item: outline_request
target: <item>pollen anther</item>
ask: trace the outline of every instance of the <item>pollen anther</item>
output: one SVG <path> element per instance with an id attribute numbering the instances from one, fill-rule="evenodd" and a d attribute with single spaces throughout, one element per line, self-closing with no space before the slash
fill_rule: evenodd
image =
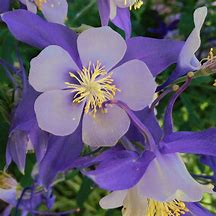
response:
<path id="1" fill-rule="evenodd" d="M 90 110 L 94 114 L 96 113 L 98 109 L 102 108 L 102 104 L 106 101 L 108 100 L 112 100 L 116 92 L 117 91 L 121 91 L 114 85 L 113 84 L 114 80 L 112 78 L 112 73 L 107 73 L 104 66 L 103 67 L 99 61 L 97 61 L 96 64 L 89 63 L 88 67 L 83 66 L 82 70 L 77 72 L 77 74 L 70 72 L 69 73 L 70 77 L 76 80 L 77 84 L 66 82 L 67 88 L 72 89 L 71 92 L 75 93 L 73 101 L 75 103 L 80 103 L 84 101 L 86 102 L 84 110 L 86 114 L 87 112 L 88 114 Z"/>
<path id="2" fill-rule="evenodd" d="M 160 215 L 167 216 L 179 216 L 184 214 L 189 211 L 183 202 L 175 200 L 174 200 L 170 202 L 160 202 L 150 199 L 148 199 L 148 205 L 147 212 L 146 216 L 162 216 Z"/>

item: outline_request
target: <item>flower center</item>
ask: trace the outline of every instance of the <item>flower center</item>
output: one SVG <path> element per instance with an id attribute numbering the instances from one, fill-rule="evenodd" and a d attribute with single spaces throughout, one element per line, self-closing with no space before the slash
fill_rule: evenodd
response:
<path id="1" fill-rule="evenodd" d="M 70 91 L 75 93 L 73 101 L 75 103 L 80 103 L 84 101 L 86 101 L 85 109 L 84 110 L 86 114 L 90 111 L 91 111 L 95 114 L 99 108 L 102 108 L 102 105 L 105 101 L 112 100 L 116 92 L 117 91 L 121 91 L 114 85 L 113 84 L 112 73 L 107 73 L 104 66 L 101 66 L 101 63 L 97 60 L 96 65 L 90 62 L 87 68 L 83 66 L 82 70 L 77 72 L 77 75 L 71 72 L 69 72 L 70 77 L 74 78 L 78 83 L 79 84 L 74 84 L 69 82 L 65 82 L 68 88 L 73 89 Z"/>
<path id="2" fill-rule="evenodd" d="M 134 9 L 137 10 L 135 9 L 140 9 L 143 4 L 143 0 L 135 0 L 135 2 L 134 3 L 130 5 L 130 10 Z M 126 5 L 131 2 L 129 1 L 131 0 L 124 0 L 124 4 Z"/>
<path id="3" fill-rule="evenodd" d="M 170 202 L 160 202 L 150 199 L 148 199 L 147 216 L 162 216 L 160 215 L 169 216 L 179 216 L 184 214 L 189 211 L 183 202 L 175 200 Z"/>
<path id="4" fill-rule="evenodd" d="M 43 10 L 42 9 L 43 4 L 47 2 L 47 0 L 36 0 L 34 1 L 39 10 Z"/>

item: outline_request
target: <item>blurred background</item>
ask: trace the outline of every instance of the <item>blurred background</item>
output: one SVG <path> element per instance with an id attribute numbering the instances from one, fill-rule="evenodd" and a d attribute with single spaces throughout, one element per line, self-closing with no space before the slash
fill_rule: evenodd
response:
<path id="1" fill-rule="evenodd" d="M 169 38 L 179 40 L 185 40 L 193 28 L 193 12 L 197 7 L 205 5 L 208 7 L 208 15 L 201 33 L 202 43 L 197 55 L 200 60 L 208 55 L 210 48 L 216 47 L 216 1 L 207 0 L 203 1 L 187 0 L 182 1 L 176 0 L 145 0 L 143 6 L 138 10 L 132 10 L 131 14 L 133 30 L 132 36 L 144 36 L 158 38 Z M 216 127 L 216 89 L 213 85 L 216 75 L 198 78 L 193 80 L 191 85 L 181 96 L 175 105 L 174 114 L 174 121 L 176 130 L 202 130 L 211 127 Z M 54 193 L 56 197 L 56 202 L 53 209 L 55 212 L 64 211 L 75 208 L 79 208 L 80 212 L 75 215 L 83 216 L 121 216 L 121 209 L 110 210 L 106 211 L 99 207 L 98 202 L 107 192 L 97 188 L 92 181 L 80 175 L 78 171 L 72 171 L 66 177 L 62 175 L 62 180 L 55 186 Z M 5 151 L 7 140 L 10 121 L 10 117 L 14 104 L 14 92 L 13 87 L 4 72 L 3 68 L 0 65 L 0 170 L 4 169 L 5 161 Z M 10 63 L 16 66 L 18 64 L 15 49 L 17 47 L 24 61 L 24 64 L 28 72 L 30 60 L 38 54 L 40 51 L 15 40 L 8 31 L 5 25 L 0 23 L 0 57 Z M 100 21 L 96 4 L 96 0 L 68 0 L 69 6 L 69 11 L 67 25 L 74 30 L 79 31 L 78 27 L 83 24 L 93 26 L 100 26 Z M 24 187 L 29 186 L 32 182 L 31 173 L 35 160 L 34 155 L 30 153 L 27 160 L 26 175 L 24 176 L 19 172 L 13 163 L 10 167 L 10 171 Z M 199 157 L 191 155 L 182 155 L 191 174 L 199 175 L 204 173 L 209 175 L 213 174 L 210 169 L 199 162 Z M 209 195 L 205 195 L 202 204 L 212 212 L 216 214 L 216 200 Z M 169 96 L 158 105 L 158 119 L 162 122 L 163 116 L 163 112 L 169 98 Z M 158 83 L 164 82 L 172 69 L 171 67 L 157 78 Z M 6 204 L 0 201 L 0 212 L 5 208 Z M 114 29 L 123 34 L 120 30 L 111 25 Z M 47 209 L 41 206 L 41 210 Z M 16 2 L 13 7 L 17 7 Z"/>

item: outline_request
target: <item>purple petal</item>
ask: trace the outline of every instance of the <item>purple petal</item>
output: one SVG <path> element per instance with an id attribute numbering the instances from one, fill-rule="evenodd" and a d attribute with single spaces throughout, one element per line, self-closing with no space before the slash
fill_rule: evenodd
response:
<path id="1" fill-rule="evenodd" d="M 66 0 L 48 0 L 47 2 L 43 3 L 42 8 L 43 15 L 44 15 L 46 19 L 50 22 L 62 24 L 64 24 L 65 19 L 66 21 L 68 10 L 68 4 Z"/>
<path id="2" fill-rule="evenodd" d="M 42 49 L 50 45 L 56 45 L 60 46 L 67 51 L 71 55 L 75 62 L 77 62 L 78 56 L 77 47 L 76 43 L 77 37 L 76 33 L 66 27 L 65 26 L 53 23 L 49 23 L 40 17 L 32 13 L 25 10 L 16 10 L 11 12 L 8 12 L 2 15 L 2 19 L 7 25 L 11 33 L 19 40 L 26 43 L 36 47 Z"/>
<path id="3" fill-rule="evenodd" d="M 78 49 L 83 66 L 88 66 L 90 62 L 95 63 L 98 61 L 100 61 L 107 71 L 108 70 L 110 69 L 114 66 L 121 60 L 125 53 L 126 49 L 126 44 L 123 38 L 116 32 L 109 27 L 107 26 L 103 26 L 105 27 L 95 28 L 91 28 L 85 31 L 80 34 L 77 41 Z"/>
<path id="4" fill-rule="evenodd" d="M 35 124 L 35 125 L 29 132 L 28 136 L 32 146 L 33 146 L 36 155 L 37 161 L 38 164 L 41 161 L 45 154 L 47 148 L 48 140 L 48 133 L 47 133 L 39 128 L 37 124 Z M 36 119 L 35 117 L 35 121 L 36 123 Z"/>
<path id="5" fill-rule="evenodd" d="M 68 53 L 68 52 L 59 46 L 53 45 L 51 45 L 44 49 L 38 56 L 31 60 L 30 68 L 29 81 L 30 83 L 36 91 L 41 92 L 52 90 L 60 89 L 64 89 L 68 86 L 64 83 L 70 79 L 69 72 L 76 71 L 80 70 L 79 69 L 76 64 Z"/>
<path id="6" fill-rule="evenodd" d="M 47 188 L 49 187 L 55 177 L 59 172 L 63 172 L 69 168 L 70 167 L 71 167 L 75 159 L 79 156 L 83 148 L 80 129 L 78 126 L 78 129 L 71 135 L 64 137 L 51 136 L 49 140 L 49 142 L 46 154 L 41 162 L 39 166 L 39 182 L 45 186 Z"/>
<path id="7" fill-rule="evenodd" d="M 75 104 L 72 102 L 73 98 L 73 94 L 69 91 L 63 90 L 52 90 L 54 91 L 49 91 L 42 94 L 36 99 L 34 108 L 35 108 L 36 117 L 38 122 L 38 124 L 41 129 L 51 133 L 58 136 L 65 136 L 73 133 L 76 129 L 78 127 L 83 110 L 84 103 L 79 104 Z"/>
<path id="8" fill-rule="evenodd" d="M 104 26 L 108 25 L 109 21 L 110 7 L 110 0 L 97 0 L 98 8 L 100 16 L 101 22 L 102 25 Z"/>
<path id="9" fill-rule="evenodd" d="M 156 39 L 144 37 L 133 37 L 135 38 L 128 39 L 127 42 L 127 47 L 128 47 L 125 55 L 121 63 L 124 62 L 135 59 L 138 59 L 146 63 L 152 74 L 155 76 L 157 75 L 167 68 L 168 66 L 177 62 L 181 49 L 184 44 L 184 42 L 161 39 Z"/>
<path id="10" fill-rule="evenodd" d="M 84 114 L 83 120 L 82 133 L 84 143 L 88 145 L 97 147 L 100 146 L 111 146 L 115 145 L 122 136 L 126 133 L 129 128 L 130 124 L 130 120 L 126 113 L 120 108 L 116 105 L 112 105 L 112 107 L 108 107 L 106 114 L 102 111 L 98 111 L 94 117 L 92 114 Z"/>
<path id="11" fill-rule="evenodd" d="M 27 147 L 27 143 L 29 142 L 27 134 L 25 132 L 18 130 L 15 131 L 10 134 L 10 136 L 7 145 L 7 151 L 10 156 L 16 164 L 19 169 L 22 173 L 24 173 L 25 167 L 26 157 Z M 9 162 L 10 162 L 8 158 L 7 160 Z"/>
<path id="12" fill-rule="evenodd" d="M 131 60 L 116 68 L 112 71 L 113 75 L 113 79 L 115 84 L 120 90 L 120 92 L 117 91 L 115 96 L 114 99 L 122 101 L 128 105 L 132 110 L 136 111 L 141 110 L 147 106 L 152 102 L 153 98 L 156 88 L 156 83 L 151 73 L 147 67 L 146 64 L 139 60 Z"/>
<path id="13" fill-rule="evenodd" d="M 136 115 L 143 123 L 149 130 L 154 138 L 155 142 L 156 143 L 158 144 L 162 137 L 162 131 L 161 127 L 160 127 L 155 115 L 154 110 L 152 110 L 148 107 L 143 110 L 138 112 L 135 112 Z M 138 141 L 142 143 L 144 142 L 144 138 L 143 136 L 132 123 L 127 134 L 125 135 L 132 141 Z"/>
<path id="14" fill-rule="evenodd" d="M 184 214 L 184 216 L 195 216 L 193 215 L 198 216 L 213 216 L 213 214 L 211 214 L 208 210 L 204 208 L 198 203 L 186 203 L 186 207 L 191 211 L 188 213 Z"/>
<path id="15" fill-rule="evenodd" d="M 117 157 L 111 160 L 106 160 L 103 162 L 97 167 L 95 171 L 93 171 L 85 172 L 85 174 L 98 184 L 100 187 L 109 190 L 122 190 L 130 188 L 137 184 L 137 183 L 143 175 L 145 172 L 149 164 L 153 159 L 155 157 L 153 153 L 148 151 L 146 151 L 140 158 L 136 155 L 126 155 L 126 157 Z"/>
<path id="16" fill-rule="evenodd" d="M 161 151 L 166 154 L 168 153 L 172 153 L 176 152 L 185 153 L 199 154 L 216 156 L 216 128 L 210 128 L 210 129 L 199 132 L 176 132 L 169 135 L 164 138 L 164 142 L 163 142 Z"/>
<path id="17" fill-rule="evenodd" d="M 125 32 L 126 39 L 130 38 L 131 34 L 131 27 L 130 12 L 128 8 L 121 8 L 117 7 L 117 13 L 113 20 L 112 21 L 114 24 Z"/>
<path id="18" fill-rule="evenodd" d="M 6 12 L 9 11 L 10 5 L 10 1 L 12 0 L 1 0 L 0 3 L 0 13 Z"/>

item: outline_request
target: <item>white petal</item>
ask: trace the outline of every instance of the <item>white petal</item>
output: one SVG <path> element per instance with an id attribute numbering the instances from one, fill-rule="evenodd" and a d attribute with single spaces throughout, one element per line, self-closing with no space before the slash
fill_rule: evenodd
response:
<path id="1" fill-rule="evenodd" d="M 123 205 L 123 202 L 127 194 L 127 191 L 129 190 L 123 190 L 121 191 L 115 191 L 102 198 L 99 203 L 102 208 L 104 209 L 108 209 L 117 208 Z"/>
<path id="2" fill-rule="evenodd" d="M 212 186 L 202 185 L 195 181 L 187 170 L 183 162 L 177 154 L 170 154 L 164 155 L 158 154 L 148 167 L 146 172 L 140 181 L 137 186 L 139 192 L 142 196 L 163 202 L 171 201 L 175 199 L 182 201 L 189 202 L 196 202 L 202 200 L 203 193 L 207 192 L 208 193 L 212 193 Z"/>
<path id="3" fill-rule="evenodd" d="M 125 216 L 142 216 L 146 215 L 147 208 L 148 204 L 147 199 L 143 197 L 138 194 L 137 187 L 135 187 L 129 190 L 128 191 L 127 195 L 124 201 L 124 206 L 122 210 L 122 215 Z"/>
<path id="4" fill-rule="evenodd" d="M 200 36 L 200 32 L 204 22 L 207 15 L 207 8 L 205 7 L 201 7 L 197 9 L 196 9 L 194 13 L 194 21 L 195 27 L 187 39 L 180 53 L 179 60 L 179 66 L 183 68 L 191 67 L 193 70 L 197 70 L 200 68 L 201 64 L 196 58 L 194 54 L 199 49 L 201 42 Z"/>

